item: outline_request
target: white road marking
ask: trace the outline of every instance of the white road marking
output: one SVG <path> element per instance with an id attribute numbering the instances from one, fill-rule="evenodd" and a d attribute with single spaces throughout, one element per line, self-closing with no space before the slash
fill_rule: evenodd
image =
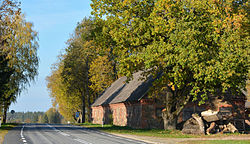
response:
<path id="1" fill-rule="evenodd" d="M 20 134 L 23 139 L 23 134 L 24 124 L 21 130 L 21 133 Z"/>
<path id="2" fill-rule="evenodd" d="M 110 137 L 122 140 L 130 141 L 131 142 L 135 142 L 141 144 L 145 144 L 147 143 L 143 142 L 131 139 L 126 138 L 113 135 L 105 133 L 92 130 L 88 130 L 94 132 L 94 133 L 98 133 L 98 134 Z"/>
<path id="3" fill-rule="evenodd" d="M 27 142 L 24 137 L 23 135 L 23 131 L 25 126 L 24 124 L 23 127 L 22 126 L 20 134 L 24 144 L 27 144 Z"/>
<path id="4" fill-rule="evenodd" d="M 70 135 L 59 130 L 52 126 L 48 124 L 46 125 L 48 126 L 54 130 L 55 131 L 64 136 L 66 136 L 70 137 Z M 84 144 L 93 144 L 91 143 L 90 143 L 82 139 L 76 138 L 77 139 L 72 139 L 74 140 Z"/>
<path id="5" fill-rule="evenodd" d="M 63 132 L 59 132 L 60 134 L 66 136 L 70 136 L 70 135 Z"/>
<path id="6" fill-rule="evenodd" d="M 49 126 L 51 128 L 55 131 L 64 136 L 70 136 L 70 135 L 63 132 L 48 124 L 46 125 Z"/>
<path id="7" fill-rule="evenodd" d="M 135 142 L 139 144 L 145 144 L 147 143 L 131 139 L 126 138 L 113 135 L 101 132 L 95 131 L 96 130 L 87 129 L 83 129 L 90 132 L 97 133 L 101 135 L 107 136 L 113 138 L 119 139 L 121 140 L 125 140 L 131 142 Z M 48 124 L 46 124 L 50 127 L 55 131 L 61 134 L 62 135 L 66 136 L 70 136 L 70 135 L 63 132 Z M 74 139 L 72 140 L 74 140 L 84 144 L 93 144 L 82 139 L 76 138 Z"/>
<path id="8" fill-rule="evenodd" d="M 90 143 L 84 140 L 77 138 L 78 139 L 74 139 L 74 140 L 84 144 L 93 144 L 91 143 Z"/>

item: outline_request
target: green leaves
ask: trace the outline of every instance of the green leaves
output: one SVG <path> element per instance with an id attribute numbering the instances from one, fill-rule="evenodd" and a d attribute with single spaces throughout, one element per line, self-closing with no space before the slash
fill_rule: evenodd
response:
<path id="1" fill-rule="evenodd" d="M 113 51 L 115 44 L 107 33 L 110 29 L 102 30 L 104 24 L 101 20 L 99 21 L 89 18 L 84 18 L 82 22 L 77 25 L 74 33 L 72 37 L 67 41 L 68 46 L 65 50 L 65 54 L 60 57 L 58 63 L 52 69 L 52 75 L 47 78 L 48 84 L 47 86 L 51 92 L 51 96 L 53 99 L 55 107 L 58 105 L 59 111 L 66 119 L 71 121 L 76 120 L 75 116 L 75 112 L 81 112 L 81 115 L 84 115 L 85 109 L 86 107 L 89 113 L 90 111 L 89 109 L 91 104 L 104 89 L 110 86 L 113 81 L 117 78 L 116 67 L 116 56 Z M 90 117 L 87 118 L 90 120 Z"/>
<path id="2" fill-rule="evenodd" d="M 5 63 L 3 67 L 0 67 L 0 71 L 5 71 L 3 75 L 8 76 L 2 79 L 7 79 L 8 80 L 0 84 L 2 88 L 3 85 L 8 86 L 0 93 L 1 97 L 1 102 L 5 104 L 6 107 L 15 100 L 18 94 L 29 85 L 29 84 L 35 77 L 37 75 L 38 63 L 37 48 L 38 50 L 37 36 L 37 32 L 33 30 L 33 26 L 32 23 L 26 21 L 24 16 L 21 13 L 20 4 L 14 0 L 2 0 L 0 7 L 0 26 L 1 24 L 0 31 L 1 35 L 0 36 L 0 55 L 2 59 L 0 59 L 0 63 Z M 7 71 L 3 70 L 7 68 Z"/>
<path id="3" fill-rule="evenodd" d="M 155 87 L 164 87 L 170 83 L 177 87 L 176 92 L 181 94 L 183 90 L 185 94 L 193 95 L 194 100 L 199 100 L 202 104 L 208 97 L 208 93 L 215 93 L 217 89 L 239 89 L 244 88 L 249 68 L 247 50 L 249 47 L 249 34 L 246 30 L 246 23 L 248 22 L 246 9 L 247 5 L 247 1 L 240 1 L 241 5 L 229 0 L 225 1 L 194 0 L 188 1 L 159 0 L 155 1 L 146 0 L 136 1 L 122 1 L 124 2 L 100 0 L 101 1 L 93 1 L 92 8 L 94 9 L 93 14 L 102 14 L 94 16 L 101 18 L 103 13 L 106 18 L 106 23 L 105 28 L 110 29 L 110 36 L 117 44 L 115 51 L 118 55 L 118 60 L 120 68 L 119 72 L 130 77 L 133 72 L 140 70 L 148 70 L 148 73 L 156 76 L 159 72 L 164 74 L 164 84 L 156 82 Z M 105 5 L 105 7 L 100 7 L 100 5 Z M 177 93 L 176 97 L 180 97 Z"/>

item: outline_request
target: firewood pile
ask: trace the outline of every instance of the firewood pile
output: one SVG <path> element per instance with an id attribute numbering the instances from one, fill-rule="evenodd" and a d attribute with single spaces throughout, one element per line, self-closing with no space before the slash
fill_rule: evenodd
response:
<path id="1" fill-rule="evenodd" d="M 209 134 L 207 135 L 218 133 L 233 133 L 238 132 L 238 130 L 235 126 L 233 120 L 233 116 L 231 111 L 229 110 L 218 111 L 206 110 L 208 111 L 203 111 L 200 116 L 197 114 L 193 114 L 191 118 L 184 123 L 183 127 L 182 132 L 186 134 Z"/>

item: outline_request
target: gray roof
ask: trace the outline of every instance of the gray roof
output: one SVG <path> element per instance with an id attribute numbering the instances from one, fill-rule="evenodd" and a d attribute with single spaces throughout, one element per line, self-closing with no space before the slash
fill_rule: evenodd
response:
<path id="1" fill-rule="evenodd" d="M 133 74 L 133 79 L 127 83 L 126 84 L 127 77 L 122 77 L 117 80 L 108 88 L 103 92 L 100 96 L 92 105 L 93 106 L 98 106 L 102 105 L 119 103 L 123 102 L 134 101 L 138 101 L 147 93 L 149 89 L 152 84 L 153 79 L 151 76 L 147 79 L 149 80 L 142 80 L 142 71 L 138 72 Z"/>

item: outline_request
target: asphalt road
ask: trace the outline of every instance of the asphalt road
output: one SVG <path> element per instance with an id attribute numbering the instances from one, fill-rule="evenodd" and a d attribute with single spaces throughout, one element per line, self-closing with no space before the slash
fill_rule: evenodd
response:
<path id="1" fill-rule="evenodd" d="M 46 124 L 25 124 L 14 128 L 14 129 L 10 130 L 8 134 L 6 135 L 4 140 L 4 144 L 145 144 L 145 142 L 140 141 L 116 136 L 106 133 L 91 129 L 81 127 L 77 126 L 68 125 L 64 125 Z"/>

